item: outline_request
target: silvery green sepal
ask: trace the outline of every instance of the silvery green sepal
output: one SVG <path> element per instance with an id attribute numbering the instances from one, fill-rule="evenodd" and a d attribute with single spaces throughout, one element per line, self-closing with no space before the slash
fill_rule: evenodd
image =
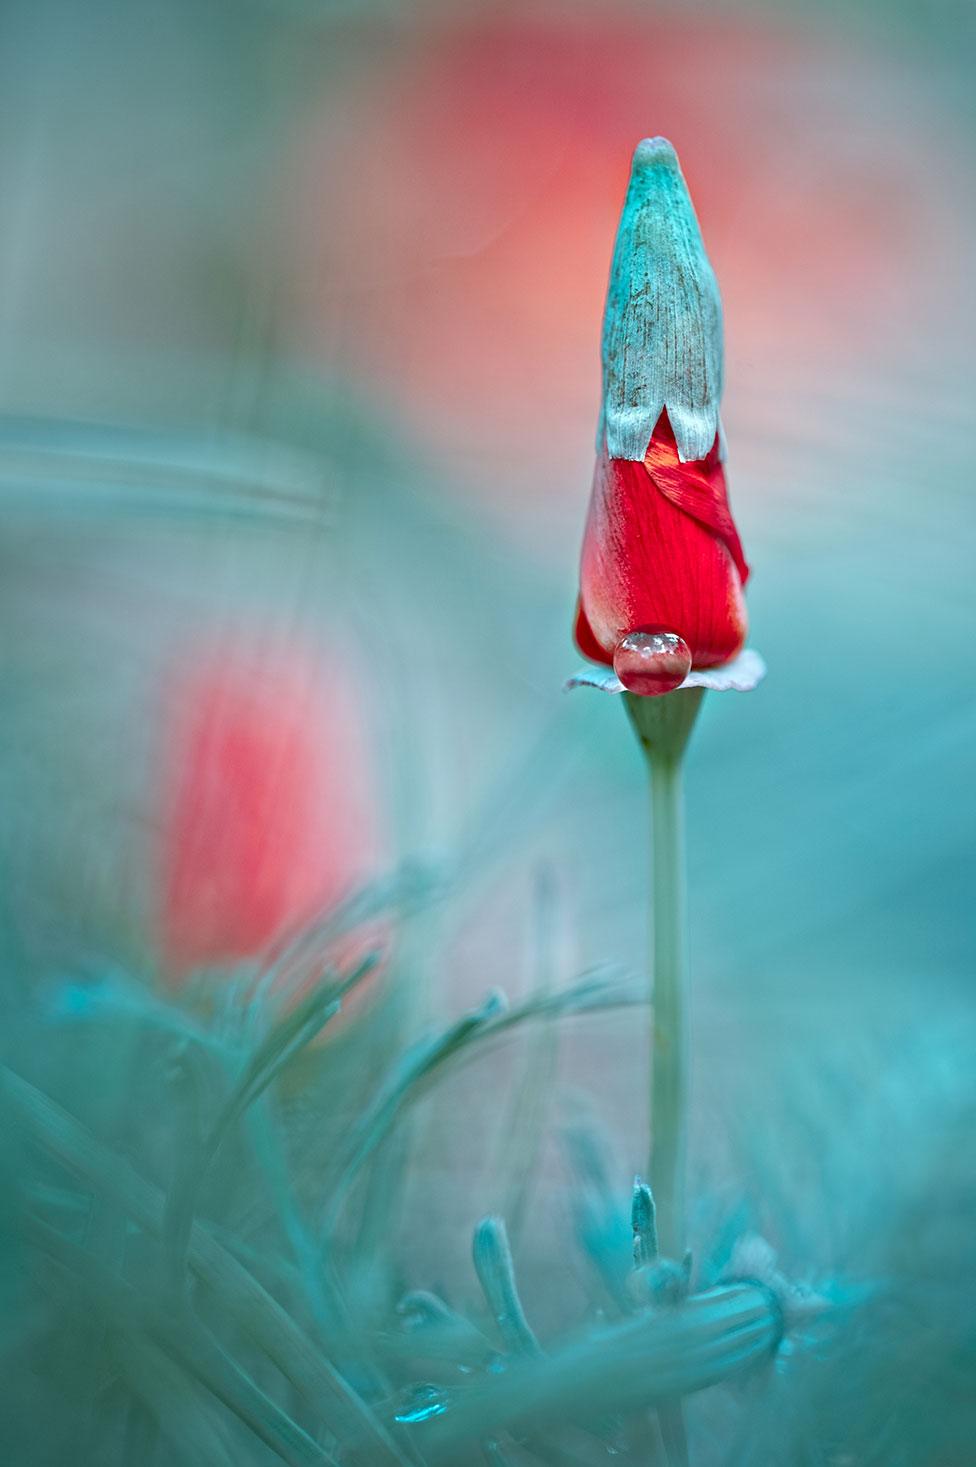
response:
<path id="1" fill-rule="evenodd" d="M 745 649 L 729 662 L 720 666 L 691 671 L 676 691 L 694 688 L 722 691 L 750 692 L 754 690 L 765 677 L 767 669 L 763 657 L 753 649 Z M 564 692 L 579 687 L 591 687 L 603 692 L 618 694 L 626 691 L 612 667 L 587 666 L 571 676 L 564 684 Z"/>
<path id="2" fill-rule="evenodd" d="M 705 251 L 698 223 L 673 146 L 662 137 L 640 141 L 634 153 L 630 183 L 616 239 L 605 311 L 602 348 L 603 402 L 598 448 L 601 452 L 604 430 L 610 458 L 642 462 L 661 411 L 666 407 L 681 461 L 690 462 L 707 457 L 720 430 L 719 414 L 723 369 L 722 311 L 717 283 Z"/>

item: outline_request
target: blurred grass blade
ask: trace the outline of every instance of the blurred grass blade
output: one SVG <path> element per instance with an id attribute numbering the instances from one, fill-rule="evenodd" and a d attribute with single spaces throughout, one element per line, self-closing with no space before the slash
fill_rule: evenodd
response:
<path id="1" fill-rule="evenodd" d="M 422 1440 L 430 1462 L 454 1462 L 463 1443 L 491 1428 L 492 1432 L 542 1427 L 611 1413 L 636 1411 L 698 1391 L 768 1361 L 782 1336 L 782 1318 L 779 1305 L 767 1289 L 746 1282 L 711 1290 L 674 1309 L 644 1311 L 641 1315 L 587 1334 L 551 1355 L 524 1356 L 506 1371 L 482 1380 L 456 1399 L 443 1414 L 424 1424 Z"/>
<path id="2" fill-rule="evenodd" d="M 85 1249 L 67 1239 L 47 1225 L 35 1220 L 28 1226 L 32 1243 L 49 1256 L 79 1291 L 87 1306 L 103 1315 L 110 1328 L 137 1339 L 147 1336 L 188 1374 L 228 1408 L 289 1467 L 336 1467 L 333 1459 L 230 1359 L 186 1307 L 163 1306 L 140 1293 Z"/>
<path id="3" fill-rule="evenodd" d="M 258 1280 L 199 1223 L 192 1225 L 187 1261 L 245 1334 L 266 1353 L 314 1411 L 322 1416 L 335 1436 L 368 1443 L 374 1460 L 386 1467 L 404 1467 L 407 1460 L 355 1390 L 313 1344 L 285 1308 L 262 1287 Z M 113 1198 L 133 1221 L 158 1238 L 162 1233 L 164 1198 L 162 1192 L 139 1175 L 54 1102 L 8 1068 L 0 1071 L 11 1112 L 35 1144 L 96 1192 Z"/>
<path id="4" fill-rule="evenodd" d="M 165 1223 L 166 1245 L 174 1285 L 182 1276 L 191 1226 L 200 1190 L 207 1171 L 227 1133 L 248 1107 L 258 1099 L 292 1060 L 340 1010 L 342 998 L 377 965 L 377 955 L 368 955 L 345 979 L 323 983 L 273 1028 L 251 1058 L 196 1153 L 189 1153 L 171 1191 Z"/>
<path id="5" fill-rule="evenodd" d="M 120 1340 L 117 1356 L 119 1370 L 126 1384 L 153 1419 L 181 1461 L 190 1464 L 204 1462 L 213 1467 L 240 1467 L 212 1403 L 165 1351 L 144 1336 L 129 1334 Z M 127 1444 L 127 1455 L 132 1455 Z"/>
<path id="6" fill-rule="evenodd" d="M 345 1151 L 337 1164 L 334 1185 L 323 1210 L 322 1237 L 324 1243 L 331 1237 L 353 1180 L 396 1122 L 402 1110 L 422 1095 L 433 1080 L 439 1077 L 453 1061 L 487 1039 L 497 1039 L 527 1021 L 643 1003 L 643 996 L 632 982 L 614 974 L 609 978 L 587 973 L 574 987 L 552 995 L 536 995 L 515 1009 L 509 1009 L 504 995 L 496 990 L 478 1010 L 461 1018 L 440 1035 L 419 1041 L 399 1060 L 352 1132 Z"/>
<path id="7" fill-rule="evenodd" d="M 495 1168 L 499 1175 L 509 1177 L 508 1193 L 501 1212 L 510 1238 L 516 1244 L 525 1221 L 536 1171 L 536 1164 L 557 1069 L 559 1029 L 555 1024 L 540 1024 L 527 1042 L 521 1083 L 516 1086 L 508 1120 L 499 1133 L 499 1154 Z M 557 989 L 557 951 L 560 913 L 553 874 L 547 867 L 538 873 L 535 895 L 535 968 L 533 990 L 536 998 L 546 1000 Z"/>
<path id="8" fill-rule="evenodd" d="M 506 1348 L 513 1356 L 540 1354 L 540 1347 L 525 1315 L 517 1287 L 514 1266 L 504 1221 L 499 1218 L 489 1217 L 482 1220 L 475 1230 L 473 1246 L 473 1261 L 479 1281 Z"/>

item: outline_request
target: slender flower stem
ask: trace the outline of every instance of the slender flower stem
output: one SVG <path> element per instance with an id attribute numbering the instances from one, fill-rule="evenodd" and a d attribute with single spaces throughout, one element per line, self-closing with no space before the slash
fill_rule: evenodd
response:
<path id="1" fill-rule="evenodd" d="M 664 1255 L 679 1259 L 684 1250 L 684 1166 L 687 1084 L 685 909 L 682 773 L 684 751 L 704 695 L 700 688 L 654 697 L 626 696 L 626 708 L 645 754 L 651 786 L 651 819 L 653 846 L 652 905 L 653 940 L 651 957 L 652 1011 L 649 1178 L 656 1209 L 661 1250 Z"/>
<path id="2" fill-rule="evenodd" d="M 656 1208 L 659 1245 L 665 1257 L 679 1258 L 684 1249 L 684 1187 L 687 1075 L 687 1055 L 685 925 L 686 919 L 683 788 L 683 745 L 675 750 L 653 749 L 644 744 L 650 783 L 652 848 L 652 906 L 651 985 L 652 1016 L 649 1180 Z M 667 1467 L 687 1467 L 689 1458 L 681 1399 L 663 1404 L 657 1413 Z"/>
<path id="3" fill-rule="evenodd" d="M 687 1076 L 684 835 L 683 826 L 682 752 L 667 754 L 662 751 L 648 754 L 651 789 L 651 814 L 653 845 L 652 1044 L 649 1179 L 656 1206 L 660 1244 L 665 1256 L 680 1257 L 684 1247 L 684 1182 Z"/>
<path id="4" fill-rule="evenodd" d="M 665 1257 L 679 1258 L 684 1251 L 684 1165 L 687 1076 L 686 1046 L 685 883 L 682 777 L 683 755 L 704 695 L 702 689 L 689 689 L 651 698 L 626 694 L 626 708 L 645 755 L 651 787 L 651 820 L 653 844 L 651 990 L 652 1010 L 649 1179 L 655 1206 L 659 1248 Z M 661 1402 L 658 1417 L 666 1467 L 686 1467 L 689 1460 L 681 1397 Z"/>

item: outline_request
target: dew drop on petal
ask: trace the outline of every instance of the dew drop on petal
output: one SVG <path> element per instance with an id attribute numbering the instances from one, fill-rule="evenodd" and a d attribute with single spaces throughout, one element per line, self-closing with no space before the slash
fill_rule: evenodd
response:
<path id="1" fill-rule="evenodd" d="M 661 695 L 672 691 L 681 685 L 691 669 L 691 653 L 685 641 L 674 633 L 660 632 L 632 631 L 619 642 L 614 653 L 613 664 L 617 676 L 625 688 L 632 693 L 647 696 Z"/>

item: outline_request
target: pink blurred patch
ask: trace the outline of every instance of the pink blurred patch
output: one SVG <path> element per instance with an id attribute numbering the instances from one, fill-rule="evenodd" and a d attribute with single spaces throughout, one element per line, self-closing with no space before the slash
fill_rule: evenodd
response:
<path id="1" fill-rule="evenodd" d="M 295 645 L 241 640 L 209 647 L 179 660 L 168 678 L 161 713 L 164 744 L 159 801 L 163 813 L 160 874 L 159 937 L 167 980 L 178 987 L 196 969 L 262 957 L 280 939 L 331 907 L 375 870 L 381 851 L 376 792 L 372 782 L 360 709 L 343 668 Z"/>
<path id="2" fill-rule="evenodd" d="M 359 74 L 344 107 L 311 123 L 297 171 L 295 331 L 312 351 L 359 378 L 388 410 L 399 411 L 428 439 L 460 483 L 517 514 L 546 496 L 564 502 L 568 484 L 584 491 L 599 396 L 598 334 L 611 249 L 632 147 L 640 136 L 664 132 L 677 146 L 724 292 L 732 363 L 770 363 L 770 377 L 849 357 L 876 359 L 884 336 L 904 340 L 905 311 L 916 311 L 933 227 L 919 201 L 932 144 L 921 126 L 902 127 L 900 78 L 876 54 L 756 17 L 626 16 L 600 4 L 587 11 L 451 20 L 375 68 L 375 85 Z"/>
<path id="3" fill-rule="evenodd" d="M 943 287 L 927 266 L 934 256 L 963 249 L 960 221 L 947 216 L 947 191 L 930 164 L 945 152 L 917 100 L 910 127 L 903 120 L 908 76 L 870 44 L 762 16 L 640 15 L 597 2 L 588 7 L 447 18 L 401 40 L 310 121 L 295 163 L 293 331 L 301 347 L 364 387 L 391 428 L 400 417 L 438 454 L 444 477 L 560 559 L 572 551 L 568 495 L 584 503 L 599 399 L 599 326 L 615 229 L 634 141 L 661 132 L 677 146 L 725 297 L 730 429 L 742 404 L 754 434 L 772 421 L 762 393 L 798 400 L 845 375 L 870 379 L 887 350 L 898 360 Z"/>

